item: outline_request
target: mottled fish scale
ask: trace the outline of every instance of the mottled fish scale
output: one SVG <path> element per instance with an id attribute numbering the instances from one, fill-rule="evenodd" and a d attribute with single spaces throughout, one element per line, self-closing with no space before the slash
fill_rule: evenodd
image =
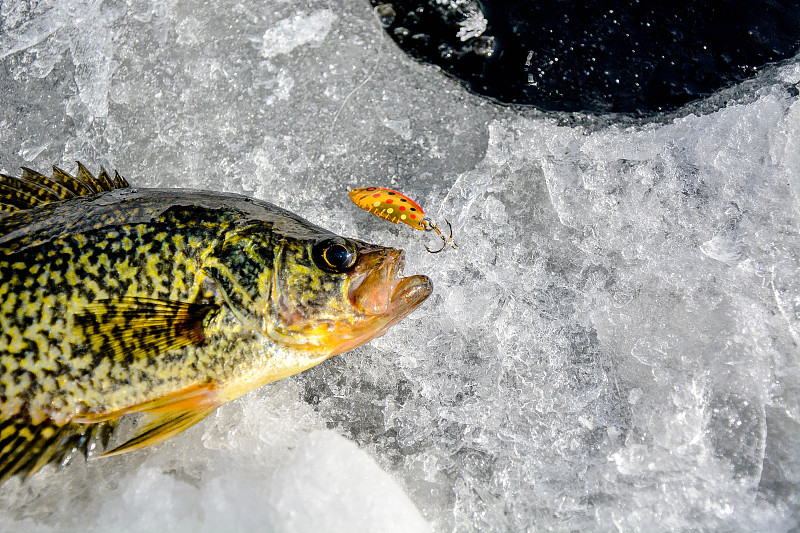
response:
<path id="1" fill-rule="evenodd" d="M 31 416 L 55 415 L 49 411 L 53 403 L 74 405 L 82 398 L 91 398 L 90 384 L 85 383 L 88 369 L 100 366 L 102 357 L 111 359 L 110 367 L 99 376 L 105 390 L 123 387 L 132 378 L 144 389 L 154 386 L 151 377 L 165 374 L 152 366 L 167 361 L 155 360 L 139 363 L 150 366 L 147 375 L 135 375 L 137 365 L 131 366 L 130 356 L 115 358 L 112 353 L 86 343 L 86 337 L 80 332 L 91 333 L 92 329 L 76 327 L 78 322 L 93 324 L 109 323 L 103 313 L 93 313 L 91 304 L 99 300 L 139 297 L 190 302 L 196 300 L 200 291 L 199 259 L 214 244 L 200 238 L 196 227 L 179 227 L 166 223 L 126 225 L 58 239 L 41 246 L 36 258 L 42 262 L 31 265 L 10 256 L 0 261 L 0 294 L 17 295 L 7 302 L 8 310 L 2 316 L 4 336 L 0 343 L 0 364 L 10 369 L 23 357 L 23 369 L 4 375 L 5 381 L 0 383 L 1 411 L 7 415 L 15 414 L 5 400 L 20 396 L 26 398 Z M 49 391 L 44 388 L 47 375 L 63 375 L 72 386 Z M 104 402 L 105 407 L 112 409 L 137 398 L 127 390 L 120 395 L 125 400 Z M 137 344 L 147 342 L 147 338 L 130 338 L 127 353 L 134 353 Z M 10 346 L 2 340 L 38 338 L 38 344 L 27 341 Z M 31 272 L 45 282 L 34 289 L 30 286 Z M 8 383 L 9 376 L 16 381 Z"/>
<path id="2" fill-rule="evenodd" d="M 0 413 L 9 417 L 21 412 L 35 420 L 68 420 L 76 409 L 82 414 L 113 411 L 146 399 L 159 391 L 170 391 L 196 382 L 198 369 L 208 376 L 223 376 L 238 365 L 234 343 L 215 338 L 202 349 L 180 350 L 185 344 L 157 340 L 174 337 L 175 326 L 164 326 L 162 336 L 149 320 L 146 335 L 137 335 L 135 319 L 123 324 L 129 335 L 114 335 L 124 327 L 93 302 L 134 297 L 186 302 L 200 299 L 203 274 L 200 269 L 206 256 L 225 238 L 233 215 L 223 209 L 215 213 L 177 206 L 146 223 L 115 225 L 121 219 L 147 218 L 147 213 L 135 207 L 127 211 L 116 205 L 94 217 L 78 217 L 68 210 L 50 205 L 47 213 L 14 213 L 28 225 L 43 221 L 50 225 L 42 231 L 2 243 L 6 256 L 0 262 L 0 295 L 8 294 L 1 317 L 3 336 L 0 340 L 0 363 L 6 370 L 0 381 Z M 244 273 L 244 280 L 257 269 L 263 270 L 263 254 L 277 245 L 263 242 L 269 228 L 262 224 L 258 246 L 248 246 L 246 255 L 236 253 L 236 246 L 244 237 L 236 236 L 221 253 L 238 257 L 233 266 Z M 210 357 L 220 341 L 230 353 L 225 361 Z M 229 316 L 219 316 L 218 321 L 235 334 L 239 328 Z M 70 188 L 82 194 L 91 188 L 82 181 L 69 181 Z M 175 350 L 175 357 L 146 357 L 161 353 L 165 348 Z M 36 247 L 35 262 L 18 255 Z M 61 213 L 66 224 L 51 224 Z M 56 168 L 55 177 L 63 178 L 66 174 Z M 70 412 L 57 412 L 62 406 L 69 406 Z M 53 386 L 57 377 L 61 386 Z M 96 220 L 89 226 L 86 219 Z"/>

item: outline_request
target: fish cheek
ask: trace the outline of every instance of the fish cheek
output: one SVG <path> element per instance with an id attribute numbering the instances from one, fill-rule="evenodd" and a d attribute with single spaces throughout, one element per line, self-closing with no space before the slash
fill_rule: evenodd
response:
<path id="1" fill-rule="evenodd" d="M 317 328 L 320 324 L 331 323 L 338 319 L 342 311 L 343 297 L 346 301 L 346 293 L 342 288 L 347 279 L 347 275 L 326 272 L 317 267 L 311 257 L 312 242 L 305 246 L 291 245 L 284 247 L 275 282 L 277 288 L 273 293 L 273 304 L 278 327 L 301 334 L 305 330 Z"/>

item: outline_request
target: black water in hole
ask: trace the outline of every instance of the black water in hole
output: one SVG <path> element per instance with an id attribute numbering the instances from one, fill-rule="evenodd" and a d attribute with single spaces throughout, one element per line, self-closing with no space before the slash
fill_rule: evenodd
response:
<path id="1" fill-rule="evenodd" d="M 463 82 L 471 91 L 503 103 L 532 105 L 545 110 L 617 112 L 643 114 L 672 110 L 748 78 L 765 65 L 795 56 L 800 46 L 800 2 L 754 0 L 642 2 L 527 0 L 470 0 L 441 4 L 434 0 L 370 0 L 388 33 L 404 50 L 416 58 L 439 66 Z M 481 20 L 487 21 L 481 33 Z"/>

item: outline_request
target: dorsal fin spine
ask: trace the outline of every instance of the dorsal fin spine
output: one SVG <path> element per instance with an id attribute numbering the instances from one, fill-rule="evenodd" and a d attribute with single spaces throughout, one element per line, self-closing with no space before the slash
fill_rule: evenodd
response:
<path id="1" fill-rule="evenodd" d="M 80 171 L 74 176 L 53 165 L 53 173 L 50 179 L 58 179 L 60 183 L 66 187 L 77 196 L 86 196 L 94 194 L 96 191 L 80 178 Z"/>
<path id="2" fill-rule="evenodd" d="M 100 170 L 97 176 L 97 179 L 100 184 L 100 190 L 111 190 L 115 188 L 113 183 L 110 177 L 104 168 L 101 165 Z"/>
<path id="3" fill-rule="evenodd" d="M 26 167 L 22 167 L 22 177 L 18 179 L 36 184 L 53 192 L 57 198 L 52 200 L 55 201 L 76 197 L 76 194 L 57 181 Z"/>
<path id="4" fill-rule="evenodd" d="M 76 178 L 87 185 L 92 191 L 92 193 L 96 193 L 106 189 L 102 188 L 102 183 L 93 175 L 79 162 L 77 162 L 78 167 L 78 171 L 76 175 Z"/>
<path id="5" fill-rule="evenodd" d="M 113 179 L 109 175 L 102 167 L 96 178 L 78 161 L 78 170 L 74 176 L 54 166 L 52 175 L 47 177 L 40 173 L 22 166 L 22 177 L 16 177 L 0 174 L 0 212 L 9 212 L 30 209 L 41 205 L 83 196 L 90 196 L 101 192 L 128 187 L 128 182 L 116 172 Z"/>
<path id="6" fill-rule="evenodd" d="M 122 177 L 115 169 L 114 184 L 114 188 L 126 188 L 130 187 L 130 185 L 124 177 Z"/>

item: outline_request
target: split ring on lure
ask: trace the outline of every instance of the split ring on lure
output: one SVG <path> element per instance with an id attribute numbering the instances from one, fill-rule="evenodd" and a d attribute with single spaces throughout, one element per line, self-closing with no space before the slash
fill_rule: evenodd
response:
<path id="1" fill-rule="evenodd" d="M 449 227 L 449 236 L 445 236 L 433 220 L 427 217 L 421 207 L 407 196 L 391 189 L 380 187 L 367 187 L 350 190 L 349 198 L 359 207 L 379 217 L 396 224 L 401 222 L 417 230 L 434 231 L 443 241 L 442 247 L 438 250 L 434 251 L 425 246 L 426 250 L 432 253 L 439 253 L 449 244 L 453 249 L 458 249 L 452 237 L 452 225 L 445 219 Z"/>

